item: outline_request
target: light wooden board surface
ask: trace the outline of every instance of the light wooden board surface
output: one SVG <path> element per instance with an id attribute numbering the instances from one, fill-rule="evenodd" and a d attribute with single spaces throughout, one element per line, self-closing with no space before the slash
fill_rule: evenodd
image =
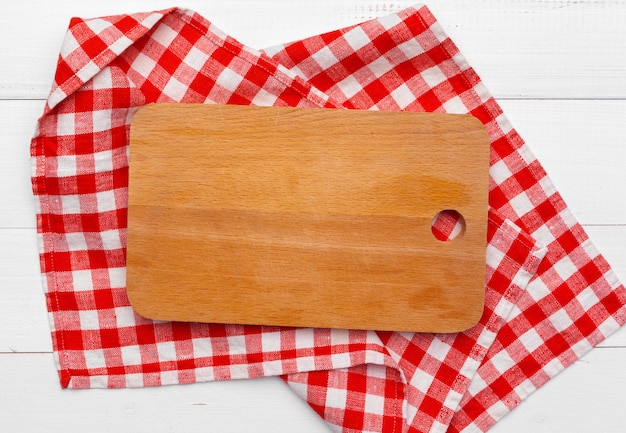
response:
<path id="1" fill-rule="evenodd" d="M 129 390 L 60 391 L 54 369 L 46 314 L 38 269 L 34 211 L 29 182 L 28 143 L 49 88 L 64 31 L 71 16 L 95 16 L 169 7 L 173 3 L 161 0 L 82 2 L 67 0 L 47 2 L 26 0 L 3 2 L 0 17 L 1 62 L 0 67 L 0 285 L 0 430 L 38 432 L 121 431 L 156 432 L 187 431 L 328 432 L 328 428 L 277 379 L 224 382 L 187 386 Z M 509 118 L 540 159 L 572 209 L 623 282 L 626 278 L 626 16 L 626 2 L 611 0 L 485 0 L 477 3 L 463 0 L 435 0 L 427 3 L 500 102 Z M 626 330 L 621 330 L 540 390 L 494 427 L 492 432 L 622 432 L 626 382 Z M 247 44 L 259 48 L 379 16 L 413 4 L 407 1 L 321 0 L 315 2 L 231 0 L 227 1 L 189 0 L 183 4 L 199 12 Z"/>
<path id="2" fill-rule="evenodd" d="M 131 122 L 126 274 L 128 298 L 137 313 L 153 320 L 419 332 L 461 332 L 474 326 L 483 314 L 490 146 L 486 128 L 473 116 L 447 114 L 201 104 L 152 104 L 137 111 Z M 445 242 L 434 237 L 432 223 L 442 211 L 461 214 L 461 234 Z"/>

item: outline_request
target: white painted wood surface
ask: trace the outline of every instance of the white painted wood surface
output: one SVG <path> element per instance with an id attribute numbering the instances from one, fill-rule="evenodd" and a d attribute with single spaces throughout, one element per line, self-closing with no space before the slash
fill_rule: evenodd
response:
<path id="1" fill-rule="evenodd" d="M 68 0 L 49 2 L 24 0 L 2 2 L 0 18 L 1 57 L 0 70 L 0 423 L 1 431 L 45 432 L 114 431 L 157 432 L 197 431 L 326 432 L 329 428 L 277 378 L 146 389 L 67 391 L 60 390 L 52 359 L 48 325 L 38 268 L 34 210 L 29 181 L 28 143 L 51 83 L 58 51 L 70 16 L 86 17 L 165 8 L 176 4 L 170 1 L 154 0 L 83 2 Z M 434 0 L 427 3 L 505 109 L 507 115 L 538 156 L 577 217 L 624 282 L 626 278 L 626 2 L 613 0 L 483 0 L 475 3 L 462 0 Z M 493 432 L 624 432 L 623 412 L 626 402 L 626 330 L 621 330 L 547 385 L 494 427 Z M 322 0 L 313 1 L 187 0 L 181 5 L 194 9 L 243 42 L 259 48 L 351 24 L 413 5 L 412 1 Z"/>

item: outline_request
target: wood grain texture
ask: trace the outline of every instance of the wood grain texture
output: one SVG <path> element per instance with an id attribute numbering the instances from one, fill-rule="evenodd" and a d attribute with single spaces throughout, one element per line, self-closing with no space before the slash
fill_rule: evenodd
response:
<path id="1" fill-rule="evenodd" d="M 157 104 L 140 109 L 131 123 L 127 273 L 127 290 L 135 311 L 151 319 L 312 327 L 442 332 L 454 332 L 472 327 L 483 313 L 488 186 L 489 142 L 484 126 L 472 116 L 439 114 L 182 104 Z M 464 216 L 465 231 L 452 241 L 442 242 L 434 237 L 431 224 L 437 213 L 452 209 Z"/>

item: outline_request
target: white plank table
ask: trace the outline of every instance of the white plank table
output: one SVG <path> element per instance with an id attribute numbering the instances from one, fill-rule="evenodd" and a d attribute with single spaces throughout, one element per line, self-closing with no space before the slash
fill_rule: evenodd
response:
<path id="1" fill-rule="evenodd" d="M 277 378 L 143 389 L 63 391 L 59 387 L 52 358 L 48 324 L 38 266 L 34 211 L 29 180 L 28 143 L 51 83 L 58 52 L 69 19 L 166 8 L 175 4 L 160 0 L 83 2 L 64 0 L 49 2 L 25 0 L 3 2 L 0 17 L 1 60 L 0 65 L 0 402 L 0 430 L 32 432 L 69 431 L 193 432 L 197 431 L 328 432 L 328 427 Z M 435 0 L 427 3 L 502 105 L 509 118 L 540 159 L 571 208 L 622 280 L 626 280 L 626 2 L 607 0 L 484 0 L 478 3 L 461 0 Z M 626 401 L 626 330 L 621 330 L 548 384 L 493 428 L 492 432 L 624 432 L 623 411 Z M 183 5 L 197 11 L 246 44 L 259 48 L 311 35 L 393 12 L 414 4 L 410 1 L 322 0 L 313 1 L 187 0 Z"/>

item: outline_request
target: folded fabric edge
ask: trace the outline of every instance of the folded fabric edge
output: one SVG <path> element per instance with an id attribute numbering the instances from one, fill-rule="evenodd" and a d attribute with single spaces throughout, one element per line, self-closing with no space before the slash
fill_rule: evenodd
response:
<path id="1" fill-rule="evenodd" d="M 75 16 L 71 19 L 63 42 L 56 69 L 53 85 L 46 102 L 44 114 L 48 112 L 90 79 L 126 49 L 149 31 L 167 15 L 179 9 L 175 7 L 157 11 L 135 13 L 84 19 Z M 83 52 L 72 57 L 76 62 L 76 66 L 70 66 L 64 60 L 63 55 L 68 54 L 83 44 L 85 39 L 92 38 L 98 41 L 91 45 L 97 47 L 95 51 L 89 52 Z"/>
<path id="2" fill-rule="evenodd" d="M 516 270 L 508 288 L 502 295 L 502 301 L 497 303 L 489 320 L 485 325 L 485 332 L 481 332 L 474 349 L 472 358 L 466 362 L 454 381 L 457 387 L 448 396 L 437 418 L 438 422 L 430 433 L 438 432 L 445 433 L 469 385 L 478 371 L 478 363 L 481 363 L 489 348 L 493 343 L 499 330 L 513 310 L 516 302 L 526 289 L 547 254 L 547 248 L 538 245 L 534 239 L 523 231 L 511 221 L 501 216 L 495 211 L 490 211 L 489 224 L 494 226 L 494 233 L 488 248 L 487 265 L 493 260 L 493 272 L 498 272 L 498 262 L 496 258 L 500 253 L 494 252 L 490 261 L 489 251 L 497 249 L 499 245 L 505 246 L 516 245 L 519 251 L 515 252 L 516 256 L 524 255 L 524 260 L 515 264 Z"/>

